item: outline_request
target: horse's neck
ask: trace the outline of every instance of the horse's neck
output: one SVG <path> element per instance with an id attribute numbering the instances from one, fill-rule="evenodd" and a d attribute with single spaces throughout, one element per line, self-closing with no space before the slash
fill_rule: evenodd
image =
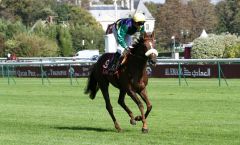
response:
<path id="1" fill-rule="evenodd" d="M 128 67 L 131 72 L 134 73 L 138 72 L 140 73 L 144 71 L 145 69 L 146 71 L 147 63 L 147 59 L 146 59 L 143 57 L 141 57 L 137 55 L 133 55 L 128 59 L 130 60 L 126 63 L 128 63 Z"/>
<path id="2" fill-rule="evenodd" d="M 130 55 L 129 62 L 129 68 L 132 70 L 137 70 L 135 71 L 139 70 L 140 71 L 144 69 L 144 71 L 147 65 L 147 59 L 145 57 L 144 52 L 140 52 L 144 50 L 143 47 L 145 47 L 143 41 L 144 40 L 139 40 L 139 43 L 138 43 L 132 46 L 134 46 L 134 47 L 132 51 L 132 55 Z"/>

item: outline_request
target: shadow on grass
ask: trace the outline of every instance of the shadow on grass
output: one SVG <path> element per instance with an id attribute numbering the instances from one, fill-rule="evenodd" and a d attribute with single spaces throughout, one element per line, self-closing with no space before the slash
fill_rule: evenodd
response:
<path id="1" fill-rule="evenodd" d="M 80 130 L 89 131 L 104 132 L 115 132 L 115 130 L 109 129 L 100 128 L 92 127 L 81 127 L 77 126 L 75 127 L 53 127 L 54 129 L 63 130 Z"/>

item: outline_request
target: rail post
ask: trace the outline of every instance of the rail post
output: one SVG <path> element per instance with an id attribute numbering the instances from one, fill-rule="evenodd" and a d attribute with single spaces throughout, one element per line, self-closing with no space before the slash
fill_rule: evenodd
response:
<path id="1" fill-rule="evenodd" d="M 181 69 L 180 62 L 178 62 L 178 76 L 179 82 L 179 86 L 181 86 Z"/>
<path id="2" fill-rule="evenodd" d="M 2 76 L 4 79 L 4 66 L 2 65 L 1 64 L 2 68 L 1 66 L 2 72 Z"/>
<path id="3" fill-rule="evenodd" d="M 225 82 L 228 87 L 228 84 L 225 78 L 225 76 L 221 68 L 221 65 L 219 61 L 217 62 L 218 66 L 218 75 L 219 85 L 220 88 L 221 84 L 221 75 L 222 75 Z"/>
<path id="4" fill-rule="evenodd" d="M 9 65 L 7 65 L 7 70 L 8 82 L 8 86 L 10 83 L 10 78 L 9 69 Z"/>
<path id="5" fill-rule="evenodd" d="M 73 85 L 72 79 L 74 71 L 70 63 L 69 65 L 69 69 L 68 72 L 69 70 L 70 80 L 70 84 Z"/>
<path id="6" fill-rule="evenodd" d="M 221 63 L 217 62 L 218 66 L 218 76 L 219 88 L 221 85 L 221 71 L 220 68 L 221 70 L 220 64 Z"/>
<path id="7" fill-rule="evenodd" d="M 43 65 L 41 63 L 40 67 L 41 69 L 41 73 L 42 85 L 44 85 L 44 79 L 43 72 L 44 74 L 43 69 Z"/>

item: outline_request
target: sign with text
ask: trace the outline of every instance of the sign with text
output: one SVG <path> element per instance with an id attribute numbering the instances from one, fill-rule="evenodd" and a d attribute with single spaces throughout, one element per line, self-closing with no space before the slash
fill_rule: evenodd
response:
<path id="1" fill-rule="evenodd" d="M 179 73 L 182 75 L 180 76 L 195 78 L 217 78 L 219 72 L 217 64 L 210 65 L 210 64 L 206 65 L 184 64 L 180 66 L 180 71 L 178 69 L 179 66 L 177 64 L 175 65 L 158 65 L 155 67 L 150 67 L 148 66 L 146 70 L 148 75 L 151 77 L 160 78 L 171 78 L 178 77 Z M 71 75 L 74 77 L 84 77 L 89 76 L 90 72 L 90 67 L 92 66 L 46 66 L 42 67 L 43 71 L 43 75 L 49 77 L 70 77 Z M 17 78 L 18 77 L 41 77 L 42 73 L 41 72 L 41 67 L 37 66 L 20 66 L 15 69 Z M 240 64 L 221 64 L 221 70 L 222 72 L 221 77 L 223 77 L 223 75 L 227 78 L 240 78 Z"/>
<path id="2" fill-rule="evenodd" d="M 179 73 L 183 76 L 187 77 L 196 78 L 214 78 L 218 77 L 218 74 L 219 72 L 217 64 L 209 65 L 202 65 L 188 64 L 187 64 L 180 65 L 180 70 L 180 72 L 178 68 L 179 66 L 177 65 L 158 65 L 154 68 L 152 68 L 152 72 L 150 75 L 151 77 L 170 78 L 174 77 L 178 77 Z M 223 75 L 227 78 L 240 78 L 240 64 L 222 64 L 221 67 L 222 72 L 221 76 L 223 76 Z"/>
<path id="3" fill-rule="evenodd" d="M 84 77 L 89 75 L 90 71 L 90 66 L 44 66 L 43 68 L 42 66 L 43 74 L 44 76 L 51 77 L 56 77 L 54 78 L 61 77 L 68 77 L 71 75 L 75 77 Z M 16 76 L 19 77 L 41 77 L 42 74 L 41 67 L 37 66 L 23 66 L 19 67 L 16 67 Z"/>

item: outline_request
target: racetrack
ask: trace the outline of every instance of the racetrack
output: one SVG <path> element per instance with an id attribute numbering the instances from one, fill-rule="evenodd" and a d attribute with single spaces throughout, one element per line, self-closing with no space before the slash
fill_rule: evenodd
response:
<path id="1" fill-rule="evenodd" d="M 87 96 L 83 94 L 86 82 L 85 78 L 78 79 L 79 85 L 74 82 L 72 87 L 69 79 L 50 79 L 51 85 L 45 82 L 45 86 L 41 84 L 41 79 L 30 79 L 16 78 L 16 86 L 12 81 L 9 86 L 6 78 L 0 78 L 0 145 L 77 145 L 81 144 L 100 145 L 161 145 L 173 144 L 180 145 L 202 145 L 206 144 L 217 145 L 240 145 L 240 139 L 240 79 L 228 79 L 229 88 L 223 83 L 219 88 L 217 79 L 188 79 L 189 87 L 182 83 L 182 86 L 178 86 L 178 79 L 150 79 L 148 89 L 149 97 L 153 105 L 153 109 L 148 118 L 149 134 L 141 134 L 141 122 L 137 122 L 137 126 L 131 126 L 129 122 L 129 118 L 126 112 L 117 104 L 118 94 L 118 90 L 114 88 L 110 87 L 111 100 L 115 115 L 123 130 L 121 133 L 117 133 L 114 128 L 112 121 L 106 110 L 104 101 L 99 91 L 95 100 L 90 100 Z M 126 104 L 130 106 L 135 115 L 140 115 L 139 111 L 137 107 L 129 97 L 126 97 Z"/>

